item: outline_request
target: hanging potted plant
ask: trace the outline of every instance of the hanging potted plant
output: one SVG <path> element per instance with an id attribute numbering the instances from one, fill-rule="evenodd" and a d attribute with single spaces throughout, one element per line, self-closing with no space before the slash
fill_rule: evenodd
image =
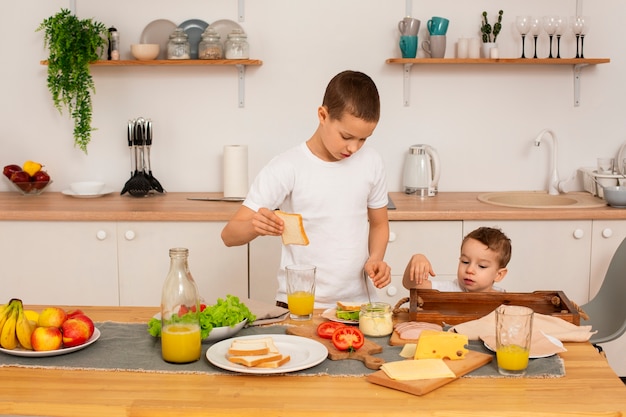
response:
<path id="1" fill-rule="evenodd" d="M 490 49 L 497 46 L 496 40 L 502 28 L 503 10 L 499 10 L 498 15 L 497 21 L 492 26 L 488 20 L 487 12 L 483 10 L 482 17 L 482 21 L 480 30 L 481 32 L 483 44 L 483 57 L 488 58 L 490 57 L 489 53 Z"/>
<path id="2" fill-rule="evenodd" d="M 95 93 L 95 86 L 90 71 L 89 64 L 99 59 L 107 43 L 108 31 L 103 23 L 88 19 L 79 19 L 68 10 L 62 9 L 58 13 L 44 20 L 36 31 L 44 31 L 44 45 L 49 49 L 47 85 L 52 97 L 55 106 L 61 114 L 64 106 L 74 121 L 74 128 L 73 132 L 74 142 L 83 152 L 87 153 L 87 146 L 91 139 L 92 106 L 91 93 Z"/>

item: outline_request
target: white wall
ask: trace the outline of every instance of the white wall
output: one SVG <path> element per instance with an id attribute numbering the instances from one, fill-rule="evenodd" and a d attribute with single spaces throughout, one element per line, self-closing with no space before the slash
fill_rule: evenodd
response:
<path id="1" fill-rule="evenodd" d="M 624 44 L 619 35 L 626 17 L 626 3 L 619 0 L 586 1 L 582 12 L 592 20 L 585 46 L 586 57 L 610 57 L 612 62 L 583 69 L 581 107 L 573 107 L 573 71 L 571 66 L 413 66 L 411 78 L 411 107 L 403 106 L 402 66 L 385 64 L 386 58 L 399 57 L 397 23 L 405 14 L 406 0 L 246 0 L 244 26 L 251 44 L 251 57 L 265 62 L 259 67 L 248 67 L 245 88 L 245 109 L 237 107 L 237 78 L 235 68 L 96 67 L 93 71 L 97 91 L 94 97 L 94 132 L 88 155 L 73 146 L 72 121 L 54 109 L 46 84 L 46 67 L 38 64 L 48 56 L 43 47 L 43 34 L 34 30 L 45 18 L 70 5 L 69 0 L 23 0 L 4 3 L 2 14 L 3 54 L 0 63 L 0 165 L 34 159 L 45 164 L 54 181 L 50 189 L 60 192 L 75 180 L 99 178 L 120 190 L 128 177 L 130 166 L 125 128 L 128 120 L 139 116 L 150 117 L 156 124 L 152 157 L 154 174 L 169 191 L 222 191 L 221 157 L 224 144 L 248 144 L 251 177 L 274 155 L 308 138 L 316 126 L 316 111 L 328 80 L 342 69 L 356 69 L 368 73 L 378 85 L 382 102 L 382 119 L 368 145 L 380 150 L 387 165 L 390 191 L 400 191 L 402 164 L 405 152 L 414 143 L 429 143 L 439 150 L 442 163 L 441 191 L 470 191 L 545 188 L 550 158 L 550 145 L 535 148 L 531 141 L 542 128 L 550 127 L 558 134 L 560 175 L 566 177 L 578 167 L 595 165 L 596 157 L 614 155 L 626 138 L 623 113 L 626 84 L 621 80 L 626 72 Z M 451 19 L 446 57 L 454 56 L 454 42 L 459 37 L 477 36 L 483 9 L 493 19 L 500 7 L 504 10 L 504 30 L 498 39 L 501 57 L 519 57 L 521 41 L 514 27 L 515 15 L 575 14 L 576 0 L 499 0 L 412 0 L 412 16 L 421 19 L 420 40 L 425 38 L 427 20 L 435 14 Z M 123 58 L 129 58 L 129 44 L 137 42 L 144 27 L 154 19 L 165 18 L 178 23 L 194 17 L 202 20 L 237 19 L 237 0 L 111 0 L 105 1 L 76 0 L 79 18 L 93 17 L 120 30 Z M 563 57 L 574 56 L 573 36 L 563 40 Z M 540 41 L 540 56 L 547 56 L 547 36 Z M 0 192 L 10 189 L 2 179 Z"/>

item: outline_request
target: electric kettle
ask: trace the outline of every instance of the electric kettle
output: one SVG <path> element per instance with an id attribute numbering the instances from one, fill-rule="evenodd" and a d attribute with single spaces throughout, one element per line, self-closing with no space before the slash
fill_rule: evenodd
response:
<path id="1" fill-rule="evenodd" d="M 440 175 L 440 163 L 437 151 L 432 147 L 425 144 L 417 144 L 411 146 L 405 158 L 403 174 L 403 180 L 404 192 L 407 194 L 416 194 L 422 197 L 429 196 L 435 196 L 437 192 L 438 183 Z"/>

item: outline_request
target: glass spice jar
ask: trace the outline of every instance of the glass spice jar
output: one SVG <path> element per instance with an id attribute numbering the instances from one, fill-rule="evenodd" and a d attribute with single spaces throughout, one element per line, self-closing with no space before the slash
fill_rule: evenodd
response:
<path id="1" fill-rule="evenodd" d="M 226 59 L 249 59 L 249 45 L 247 41 L 247 36 L 242 29 L 233 29 L 228 35 L 225 44 L 225 55 Z"/>
<path id="2" fill-rule="evenodd" d="M 368 336 L 377 337 L 386 336 L 392 333 L 393 329 L 392 313 L 390 304 L 382 302 L 373 302 L 370 304 L 366 303 L 361 306 L 359 317 L 359 328 L 364 335 Z"/>
<path id="3" fill-rule="evenodd" d="M 202 38 L 199 44 L 199 48 L 198 59 L 223 59 L 223 47 L 220 36 L 214 29 L 209 26 L 202 35 Z"/>
<path id="4" fill-rule="evenodd" d="M 169 38 L 167 49 L 167 55 L 168 59 L 190 59 L 190 44 L 187 35 L 182 28 L 176 28 Z"/>
<path id="5" fill-rule="evenodd" d="M 201 355 L 201 328 L 199 319 L 200 301 L 197 287 L 188 267 L 188 256 L 189 250 L 185 248 L 173 248 L 169 250 L 170 266 L 162 291 L 161 306 L 161 340 L 162 358 L 166 361 L 172 363 L 187 363 L 199 360 Z"/>

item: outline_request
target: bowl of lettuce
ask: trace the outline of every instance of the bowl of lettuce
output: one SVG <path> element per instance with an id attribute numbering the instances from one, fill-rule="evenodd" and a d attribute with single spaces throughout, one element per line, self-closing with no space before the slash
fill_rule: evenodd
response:
<path id="1" fill-rule="evenodd" d="M 200 309 L 199 318 L 201 329 L 201 337 L 204 342 L 213 342 L 232 337 L 235 335 L 248 324 L 251 324 L 256 318 L 246 305 L 240 301 L 237 296 L 227 295 L 225 299 L 219 298 L 215 305 L 208 305 L 200 304 Z M 148 332 L 153 336 L 160 337 L 161 331 L 161 316 L 159 312 L 152 318 L 148 321 Z M 185 321 L 185 315 L 196 314 L 195 309 L 188 310 L 184 306 L 179 309 L 178 314 L 180 321 Z M 175 315 L 172 320 L 177 320 Z"/>

